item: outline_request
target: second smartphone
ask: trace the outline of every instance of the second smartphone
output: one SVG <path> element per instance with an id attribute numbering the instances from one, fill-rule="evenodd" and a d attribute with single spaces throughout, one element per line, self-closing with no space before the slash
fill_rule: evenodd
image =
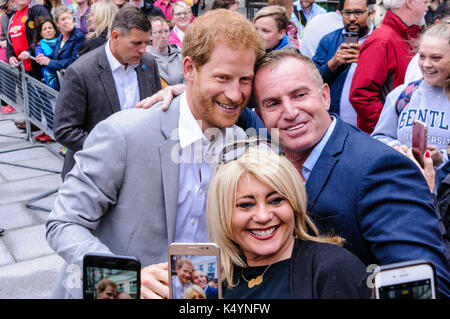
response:
<path id="1" fill-rule="evenodd" d="M 169 260 L 168 264 L 169 278 L 169 291 L 171 299 L 218 299 L 222 298 L 220 251 L 218 246 L 213 243 L 174 243 L 169 246 Z"/>

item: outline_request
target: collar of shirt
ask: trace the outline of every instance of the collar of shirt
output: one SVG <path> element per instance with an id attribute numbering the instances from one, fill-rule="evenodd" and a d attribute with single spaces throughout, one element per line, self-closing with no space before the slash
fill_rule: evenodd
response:
<path id="1" fill-rule="evenodd" d="M 314 167 L 322 152 L 332 133 L 333 132 L 337 122 L 335 117 L 331 115 L 332 119 L 332 122 L 321 141 L 315 146 L 313 150 L 304 163 L 302 169 L 302 174 L 305 179 L 305 183 L 307 181 Z"/>
<path id="2" fill-rule="evenodd" d="M 110 43 L 111 41 L 110 38 L 105 46 L 105 49 L 107 57 L 107 59 L 111 68 L 111 71 L 114 72 L 121 68 L 125 71 L 125 66 L 118 61 L 114 56 L 110 48 Z M 129 64 L 127 68 L 130 67 L 133 69 L 134 69 L 139 65 L 133 65 Z"/>
<path id="3" fill-rule="evenodd" d="M 175 25 L 173 29 L 176 34 L 181 41 L 183 40 L 184 36 L 184 32 L 176 26 Z"/>
<path id="4" fill-rule="evenodd" d="M 195 154 L 200 154 L 196 151 L 200 151 L 203 155 L 207 154 L 214 157 L 220 153 L 225 144 L 232 142 L 236 139 L 238 135 L 235 136 L 235 132 L 236 126 L 219 129 L 213 128 L 207 131 L 205 136 L 198 121 L 194 118 L 187 101 L 187 96 L 185 92 L 180 95 L 180 114 L 178 128 L 180 147 L 183 150 L 190 146 L 195 148 L 194 149 Z M 212 141 L 206 136 L 214 136 L 216 138 Z M 201 139 L 201 143 L 197 142 Z M 201 146 L 201 150 L 197 149 Z M 212 158 L 208 157 L 208 161 Z"/>

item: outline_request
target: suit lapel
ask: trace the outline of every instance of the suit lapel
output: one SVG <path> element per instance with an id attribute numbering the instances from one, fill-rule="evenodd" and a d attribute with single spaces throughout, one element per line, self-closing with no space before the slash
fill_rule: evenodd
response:
<path id="1" fill-rule="evenodd" d="M 152 84 L 147 82 L 146 72 L 143 71 L 150 66 L 143 64 L 143 59 L 141 59 L 141 61 L 137 67 L 136 68 L 137 77 L 139 89 L 139 93 L 140 99 L 141 100 L 147 97 L 145 92 L 149 92 L 151 88 Z"/>
<path id="2" fill-rule="evenodd" d="M 99 53 L 98 57 L 99 61 L 99 77 L 105 91 L 106 97 L 110 104 L 111 114 L 117 112 L 121 110 L 120 103 L 114 80 L 109 62 L 108 62 L 104 46 L 102 46 Z"/>
<path id="3" fill-rule="evenodd" d="M 317 199 L 325 185 L 336 164 L 338 161 L 338 155 L 342 152 L 348 132 L 348 129 L 342 121 L 338 118 L 336 118 L 337 122 L 334 130 L 315 165 L 305 185 L 308 197 L 307 211 L 312 212 Z"/>
<path id="4" fill-rule="evenodd" d="M 180 166 L 172 154 L 178 155 L 180 150 L 179 139 L 177 132 L 179 118 L 180 98 L 178 97 L 173 100 L 168 111 L 162 112 L 161 121 L 161 126 L 163 134 L 165 135 L 167 139 L 160 147 L 161 168 L 163 183 L 163 188 L 166 212 L 166 220 L 168 239 L 169 243 L 173 242 L 175 237 L 176 220 L 178 205 L 179 172 Z"/>

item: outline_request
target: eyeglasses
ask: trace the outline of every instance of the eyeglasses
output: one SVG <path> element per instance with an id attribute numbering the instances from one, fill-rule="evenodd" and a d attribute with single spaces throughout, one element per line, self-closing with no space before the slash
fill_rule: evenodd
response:
<path id="1" fill-rule="evenodd" d="M 160 34 L 168 35 L 170 34 L 170 30 L 162 30 L 164 31 L 160 31 L 152 32 L 152 34 L 157 35 L 162 35 Z"/>
<path id="2" fill-rule="evenodd" d="M 174 16 L 188 16 L 192 13 L 189 11 L 184 12 L 174 13 Z"/>
<path id="3" fill-rule="evenodd" d="M 218 155 L 218 164 L 224 164 L 236 160 L 242 156 L 246 152 L 249 147 L 259 148 L 273 151 L 279 155 L 285 155 L 281 148 L 278 144 L 273 142 L 266 139 L 258 138 L 260 139 L 255 139 L 239 141 L 226 145 Z"/>
<path id="4" fill-rule="evenodd" d="M 342 13 L 344 17 L 348 18 L 353 14 L 358 18 L 362 17 L 364 13 L 368 11 L 369 10 L 342 10 Z"/>

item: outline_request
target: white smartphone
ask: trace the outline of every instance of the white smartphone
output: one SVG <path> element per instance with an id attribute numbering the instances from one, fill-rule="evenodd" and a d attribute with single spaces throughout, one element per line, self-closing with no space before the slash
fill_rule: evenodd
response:
<path id="1" fill-rule="evenodd" d="M 411 261 L 381 266 L 380 271 L 375 274 L 375 285 L 374 287 L 376 299 L 436 299 L 436 283 L 434 266 L 430 262 L 423 260 L 414 260 L 416 261 Z"/>
<path id="2" fill-rule="evenodd" d="M 219 247 L 213 243 L 174 243 L 169 246 L 168 256 L 169 255 L 168 269 L 169 273 L 169 291 L 171 299 L 222 299 L 221 273 L 220 252 Z"/>

